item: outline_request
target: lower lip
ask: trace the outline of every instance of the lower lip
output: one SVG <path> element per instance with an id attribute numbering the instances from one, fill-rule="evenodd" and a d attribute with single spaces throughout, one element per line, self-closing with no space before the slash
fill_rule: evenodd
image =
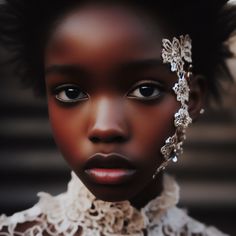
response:
<path id="1" fill-rule="evenodd" d="M 133 175 L 134 175 L 136 171 L 132 169 L 112 169 L 98 168 L 94 168 L 92 169 L 88 169 L 85 171 L 89 176 L 92 180 L 94 182 L 100 184 L 105 184 L 112 185 L 121 184 L 126 182 L 130 180 Z"/>

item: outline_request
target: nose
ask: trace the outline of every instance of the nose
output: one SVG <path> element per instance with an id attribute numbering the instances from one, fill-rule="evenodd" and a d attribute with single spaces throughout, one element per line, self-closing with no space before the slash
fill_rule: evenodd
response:
<path id="1" fill-rule="evenodd" d="M 124 108 L 123 104 L 119 101 L 115 101 L 111 99 L 107 98 L 103 98 L 96 102 L 93 107 L 92 112 L 92 117 L 88 134 L 88 137 L 92 143 L 110 143 L 117 142 L 119 143 L 127 141 L 129 137 L 128 124 L 124 112 Z"/>

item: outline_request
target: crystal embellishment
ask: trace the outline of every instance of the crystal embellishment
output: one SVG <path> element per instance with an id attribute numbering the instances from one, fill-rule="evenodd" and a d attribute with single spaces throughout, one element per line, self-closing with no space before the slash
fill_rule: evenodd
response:
<path id="1" fill-rule="evenodd" d="M 190 91 L 187 80 L 185 79 L 183 75 L 182 74 L 179 78 L 178 82 L 174 85 L 173 89 L 175 93 L 177 96 L 177 101 L 180 101 L 182 105 L 183 104 L 186 102 L 188 102 L 189 98 L 189 93 Z"/>
<path id="2" fill-rule="evenodd" d="M 192 43 L 190 38 L 189 35 L 184 35 L 186 36 L 181 35 L 179 40 L 175 36 L 172 41 L 171 43 L 171 41 L 167 39 L 163 39 L 162 41 L 163 45 L 162 55 L 163 61 L 163 63 L 170 63 L 171 67 L 171 71 L 174 72 L 180 73 L 184 71 L 184 63 L 185 61 L 189 63 L 193 62 L 192 61 L 192 55 L 191 51 L 192 47 Z"/>
<path id="3" fill-rule="evenodd" d="M 178 160 L 177 156 L 174 156 L 172 159 L 172 160 L 175 164 Z"/>
<path id="4" fill-rule="evenodd" d="M 176 113 L 175 114 L 175 119 L 174 121 L 175 127 L 181 127 L 185 129 L 192 123 L 192 119 L 190 118 L 189 113 L 187 109 L 180 108 L 178 112 Z"/>
<path id="5" fill-rule="evenodd" d="M 182 154 L 183 149 L 182 146 L 185 139 L 186 128 L 193 122 L 189 114 L 188 109 L 189 94 L 190 90 L 188 83 L 188 70 L 186 73 L 186 64 L 187 62 L 191 68 L 192 58 L 192 53 L 191 51 L 192 47 L 192 43 L 191 38 L 187 35 L 182 35 L 178 38 L 174 37 L 172 41 L 165 39 L 162 40 L 163 46 L 162 55 L 163 63 L 169 63 L 171 66 L 171 71 L 176 73 L 178 77 L 178 81 L 174 84 L 173 90 L 176 95 L 177 102 L 180 102 L 180 106 L 179 110 L 175 113 L 174 118 L 174 124 L 176 128 L 175 133 L 170 137 L 166 140 L 164 145 L 161 149 L 161 152 L 164 158 L 164 162 L 160 165 L 156 172 L 153 176 L 154 179 L 158 172 L 166 168 L 169 162 L 170 161 L 177 162 L 180 154 Z"/>

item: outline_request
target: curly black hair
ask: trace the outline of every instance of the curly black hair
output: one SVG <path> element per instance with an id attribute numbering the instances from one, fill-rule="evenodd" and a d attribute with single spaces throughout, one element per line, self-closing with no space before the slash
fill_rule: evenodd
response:
<path id="1" fill-rule="evenodd" d="M 160 14 L 173 25 L 173 34 L 183 34 L 187 33 L 191 36 L 193 43 L 193 57 L 194 73 L 203 75 L 206 79 L 209 90 L 209 95 L 213 95 L 214 98 L 220 98 L 220 87 L 221 81 L 232 80 L 224 60 L 232 55 L 225 41 L 232 35 L 236 33 L 236 6 L 227 4 L 228 0 L 198 0 L 180 0 L 176 1 L 172 0 L 127 0 L 122 3 L 127 3 L 134 4 L 148 11 L 152 14 Z M 45 94 L 44 75 L 44 48 L 49 32 L 50 25 L 62 14 L 74 6 L 90 2 L 85 0 L 81 1 L 77 0 L 40 0 L 36 1 L 28 0 L 6 0 L 0 4 L 0 43 L 10 51 L 11 59 L 6 63 L 14 63 L 17 74 L 27 86 L 33 87 L 37 94 Z M 107 1 L 108 2 L 116 2 L 120 3 L 123 0 Z"/>

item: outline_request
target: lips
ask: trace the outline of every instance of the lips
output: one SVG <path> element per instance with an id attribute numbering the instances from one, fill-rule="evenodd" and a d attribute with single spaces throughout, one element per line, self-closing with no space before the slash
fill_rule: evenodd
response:
<path id="1" fill-rule="evenodd" d="M 105 154 L 97 153 L 89 158 L 89 159 L 85 165 L 84 171 L 91 181 L 98 184 L 109 185 L 116 185 L 124 183 L 130 181 L 135 174 L 136 173 L 136 169 L 132 163 L 128 160 L 128 158 L 120 154 L 115 153 Z"/>

